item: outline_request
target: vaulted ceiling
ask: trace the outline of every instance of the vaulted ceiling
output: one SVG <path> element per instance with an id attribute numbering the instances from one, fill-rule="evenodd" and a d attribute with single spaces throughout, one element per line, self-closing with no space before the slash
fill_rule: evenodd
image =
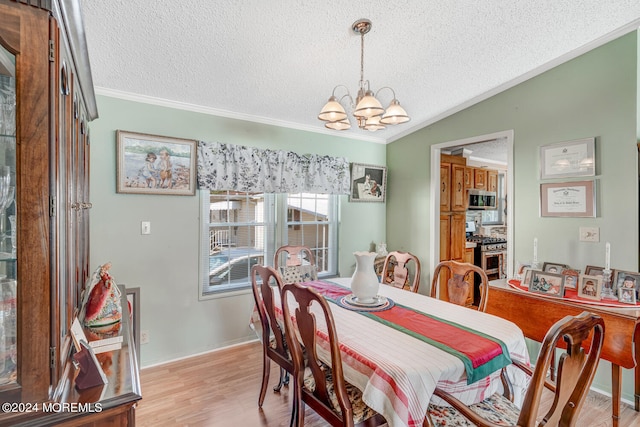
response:
<path id="1" fill-rule="evenodd" d="M 640 0 L 573 0 L 507 1 L 413 0 L 397 1 L 227 0 L 205 1 L 81 0 L 94 83 L 99 93 L 258 122 L 379 142 L 390 142 L 618 36 L 635 29 L 640 25 Z M 316 117 L 336 85 L 346 85 L 354 97 L 360 76 L 360 37 L 351 30 L 352 22 L 366 17 L 374 24 L 364 41 L 364 77 L 375 91 L 388 85 L 411 117 L 410 122 L 373 133 L 358 129 L 353 120 L 351 130 L 339 132 L 326 129 Z M 390 91 L 381 91 L 380 98 L 385 106 L 391 100 Z"/>

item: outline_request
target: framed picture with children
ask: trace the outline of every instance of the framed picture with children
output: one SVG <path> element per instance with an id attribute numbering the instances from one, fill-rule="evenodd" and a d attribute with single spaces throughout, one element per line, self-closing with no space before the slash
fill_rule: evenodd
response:
<path id="1" fill-rule="evenodd" d="M 196 140 L 183 139 L 117 130 L 116 135 L 117 140 L 116 193 L 154 194 L 161 195 L 195 195 L 196 183 Z"/>
<path id="2" fill-rule="evenodd" d="M 616 273 L 614 280 L 615 290 L 617 291 L 618 299 L 621 302 L 635 304 L 638 299 L 638 285 L 640 282 L 640 273 L 618 270 Z"/>

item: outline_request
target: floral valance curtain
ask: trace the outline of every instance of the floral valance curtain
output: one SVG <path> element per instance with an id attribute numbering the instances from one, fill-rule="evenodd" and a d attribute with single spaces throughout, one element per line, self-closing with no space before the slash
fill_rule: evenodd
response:
<path id="1" fill-rule="evenodd" d="M 197 149 L 198 175 L 198 184 L 200 188 L 212 190 L 230 190 L 252 192 L 281 193 L 297 193 L 301 192 L 333 194 L 349 194 L 350 183 L 349 164 L 345 158 L 309 154 L 303 155 L 288 151 L 264 149 L 228 144 L 199 141 Z"/>

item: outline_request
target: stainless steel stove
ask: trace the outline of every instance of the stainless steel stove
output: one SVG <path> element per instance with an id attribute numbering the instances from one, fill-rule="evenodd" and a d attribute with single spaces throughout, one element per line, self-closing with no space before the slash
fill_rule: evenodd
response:
<path id="1" fill-rule="evenodd" d="M 466 240 L 477 244 L 474 253 L 474 264 L 482 268 L 485 272 L 490 280 L 506 278 L 506 261 L 507 243 L 506 239 L 498 237 L 482 236 L 468 236 Z"/>

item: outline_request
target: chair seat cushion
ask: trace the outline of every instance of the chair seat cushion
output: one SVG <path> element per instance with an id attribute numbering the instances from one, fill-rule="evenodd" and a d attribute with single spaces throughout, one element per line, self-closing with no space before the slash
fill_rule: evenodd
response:
<path id="1" fill-rule="evenodd" d="M 350 400 L 354 416 L 354 424 L 357 424 L 377 415 L 377 412 L 366 405 L 362 399 L 362 392 L 356 387 L 345 381 L 346 388 L 349 400 Z M 334 383 L 332 377 L 332 371 L 328 366 L 323 364 L 321 367 L 325 374 L 327 385 L 327 389 L 333 408 L 336 413 L 341 414 L 341 409 L 334 388 Z M 305 369 L 304 382 L 304 387 L 312 393 L 315 389 L 315 381 L 310 369 L 308 367 Z"/>
<path id="2" fill-rule="evenodd" d="M 280 272 L 284 283 L 298 283 L 317 280 L 317 268 L 313 265 L 300 265 L 298 266 L 288 266 L 280 268 Z"/>
<path id="3" fill-rule="evenodd" d="M 483 401 L 469 406 L 469 408 L 487 420 L 500 425 L 510 426 L 516 424 L 519 416 L 519 408 L 513 403 L 499 393 L 495 393 Z M 449 406 L 438 406 L 430 404 L 429 406 L 428 413 L 435 427 L 472 427 L 476 425 L 472 423 L 454 408 Z"/>

